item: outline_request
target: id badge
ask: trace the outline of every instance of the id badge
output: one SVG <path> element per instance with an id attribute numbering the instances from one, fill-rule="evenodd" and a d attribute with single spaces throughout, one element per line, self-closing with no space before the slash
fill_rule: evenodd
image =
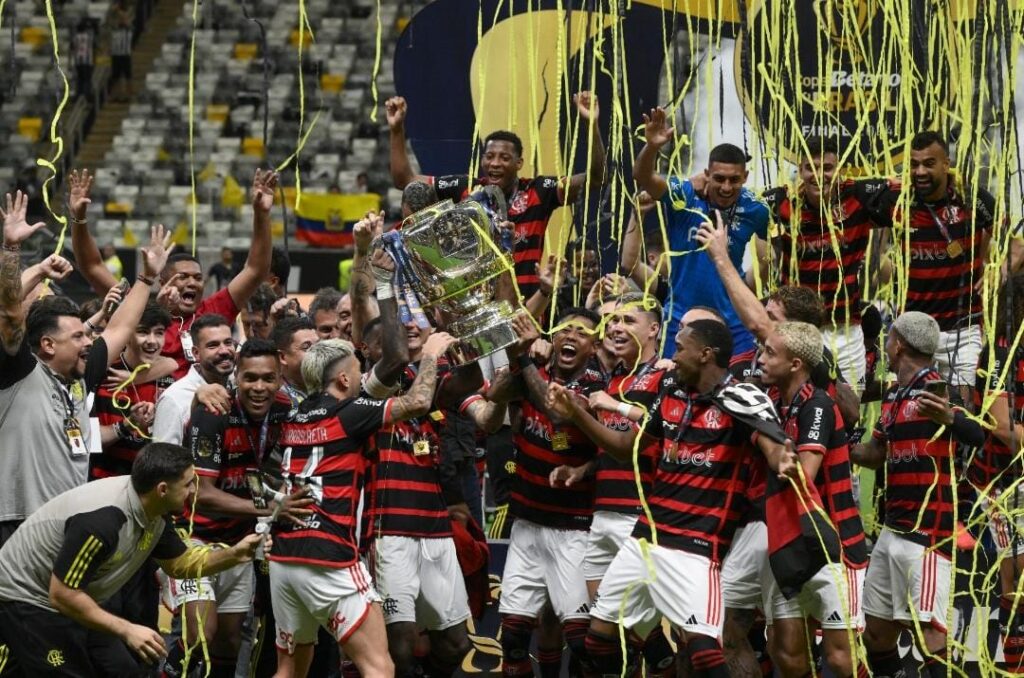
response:
<path id="1" fill-rule="evenodd" d="M 195 362 L 193 351 L 193 342 L 190 333 L 184 331 L 180 336 L 181 343 L 184 355 L 187 361 L 191 363 Z"/>
<path id="2" fill-rule="evenodd" d="M 564 451 L 569 449 L 569 444 L 568 435 L 564 432 L 560 431 L 552 435 L 552 449 L 555 451 Z"/>
<path id="3" fill-rule="evenodd" d="M 68 438 L 71 450 L 71 457 L 77 457 L 88 455 L 88 450 L 81 431 L 77 424 L 66 425 L 65 431 Z"/>
<path id="4" fill-rule="evenodd" d="M 416 440 L 413 446 L 413 450 L 414 456 L 418 457 L 423 456 L 429 455 L 431 451 L 429 442 L 426 440 Z"/>
<path id="5" fill-rule="evenodd" d="M 946 249 L 949 258 L 954 259 L 960 257 L 963 253 L 963 248 L 961 244 L 956 240 L 952 240 L 954 241 L 949 242 Z"/>

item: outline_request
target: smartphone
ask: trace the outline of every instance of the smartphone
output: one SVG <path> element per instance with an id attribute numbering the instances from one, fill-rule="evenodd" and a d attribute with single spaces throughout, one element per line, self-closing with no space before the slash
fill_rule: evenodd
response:
<path id="1" fill-rule="evenodd" d="M 261 472 L 256 469 L 247 469 L 245 472 L 246 485 L 250 492 L 255 508 L 262 510 L 268 507 L 263 480 Z"/>
<path id="2" fill-rule="evenodd" d="M 125 278 L 121 278 L 121 279 L 117 286 L 120 290 L 121 296 L 121 301 L 123 301 L 125 296 L 130 288 L 130 282 Z M 105 311 L 105 316 L 110 317 L 121 303 L 119 302 L 112 301 L 107 304 Z"/>
<path id="3" fill-rule="evenodd" d="M 946 381 L 941 379 L 928 382 L 924 385 L 924 390 L 936 396 L 944 398 L 948 397 L 948 385 Z"/>

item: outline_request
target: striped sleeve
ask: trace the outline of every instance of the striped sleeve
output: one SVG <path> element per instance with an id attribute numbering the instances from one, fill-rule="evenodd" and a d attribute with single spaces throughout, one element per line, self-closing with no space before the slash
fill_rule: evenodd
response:
<path id="1" fill-rule="evenodd" d="M 107 560 L 116 549 L 119 530 L 126 520 L 125 514 L 118 508 L 110 506 L 94 511 L 73 516 L 66 522 L 63 545 L 54 562 L 53 573 L 63 584 L 72 589 L 81 589 L 90 583 L 101 565 Z"/>

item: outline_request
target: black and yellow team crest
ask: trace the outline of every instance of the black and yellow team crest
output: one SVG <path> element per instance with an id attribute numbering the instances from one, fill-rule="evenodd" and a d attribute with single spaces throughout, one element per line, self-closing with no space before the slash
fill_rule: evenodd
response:
<path id="1" fill-rule="evenodd" d="M 65 664 L 64 656 L 62 651 L 58 649 L 52 649 L 47 654 L 46 659 L 47 663 L 54 667 L 59 667 Z"/>
<path id="2" fill-rule="evenodd" d="M 214 452 L 213 442 L 205 438 L 199 438 L 196 442 L 195 448 L 194 448 L 196 455 L 202 458 L 209 458 Z"/>

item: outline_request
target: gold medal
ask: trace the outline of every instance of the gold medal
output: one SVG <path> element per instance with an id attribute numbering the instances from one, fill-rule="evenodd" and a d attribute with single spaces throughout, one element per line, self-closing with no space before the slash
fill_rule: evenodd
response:
<path id="1" fill-rule="evenodd" d="M 553 434 L 551 442 L 553 451 L 563 451 L 569 449 L 569 444 L 568 435 L 564 432 L 558 432 Z"/>
<path id="2" fill-rule="evenodd" d="M 953 240 L 948 243 L 946 250 L 949 258 L 957 258 L 962 255 L 964 250 L 959 241 Z"/>
<path id="3" fill-rule="evenodd" d="M 436 422 L 440 422 L 445 419 L 443 411 L 439 410 L 434 410 L 429 413 L 429 417 Z"/>
<path id="4" fill-rule="evenodd" d="M 424 456 L 430 454 L 430 443 L 426 440 L 418 440 L 414 442 L 413 449 L 414 456 Z"/>

